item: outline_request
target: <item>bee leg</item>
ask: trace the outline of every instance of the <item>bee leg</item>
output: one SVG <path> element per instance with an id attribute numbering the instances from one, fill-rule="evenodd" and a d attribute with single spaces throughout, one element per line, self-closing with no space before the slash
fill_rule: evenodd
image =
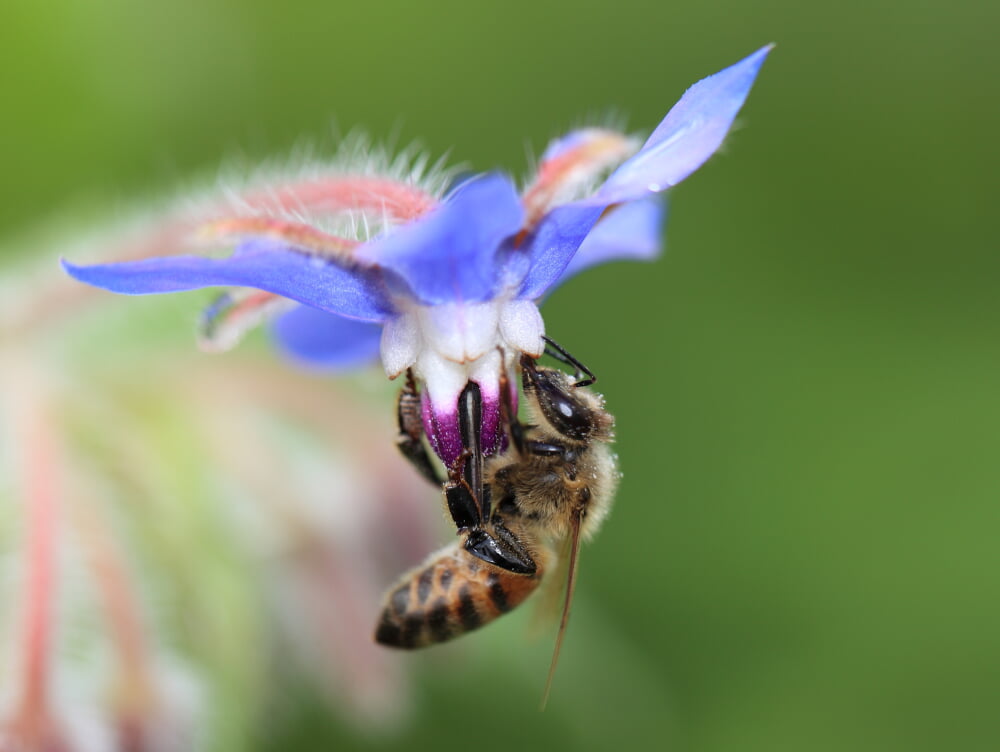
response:
<path id="1" fill-rule="evenodd" d="M 408 368 L 405 385 L 400 393 L 397 405 L 397 417 L 399 429 L 396 444 L 402 454 L 425 479 L 435 486 L 439 486 L 444 482 L 433 462 L 423 441 L 423 428 L 420 398 L 412 372 Z"/>
<path id="2" fill-rule="evenodd" d="M 594 384 L 597 380 L 596 375 L 560 345 L 550 338 L 543 335 L 543 339 L 546 343 L 545 354 L 562 363 L 572 366 L 575 370 L 574 376 L 576 380 L 574 387 L 585 387 Z M 585 375 L 587 378 L 581 378 Z"/>
<path id="3" fill-rule="evenodd" d="M 458 529 L 460 530 L 478 527 L 483 521 L 480 516 L 480 509 L 467 484 L 460 480 L 447 482 L 444 487 L 446 500 L 449 512 Z"/>
<path id="4" fill-rule="evenodd" d="M 469 382 L 459 397 L 459 421 L 464 450 L 448 470 L 449 481 L 443 485 L 449 513 L 459 530 L 478 528 L 489 519 L 491 512 L 489 492 L 483 481 L 483 460 L 481 443 L 482 403 L 481 390 L 476 382 Z"/>
<path id="5" fill-rule="evenodd" d="M 551 457 L 565 454 L 566 450 L 566 446 L 556 443 L 534 440 L 525 442 L 524 448 L 527 453 L 537 456 L 546 456 Z"/>
<path id="6" fill-rule="evenodd" d="M 515 535 L 507 529 L 499 517 L 494 517 L 488 524 L 494 534 L 485 529 L 486 520 L 480 517 L 480 508 L 464 478 L 445 483 L 445 496 L 449 512 L 459 531 L 466 533 L 464 548 L 470 553 L 482 560 L 517 574 L 535 574 L 536 566 L 530 555 Z M 490 490 L 488 486 L 483 491 L 486 508 L 490 506 Z M 457 473 L 462 472 L 456 468 Z"/>
<path id="7" fill-rule="evenodd" d="M 519 453 L 523 453 L 525 445 L 525 433 L 533 426 L 527 426 L 519 421 L 514 403 L 517 388 L 513 388 L 505 370 L 501 375 L 500 381 L 501 399 L 501 423 L 507 426 L 508 437 L 515 450 Z"/>
<path id="8" fill-rule="evenodd" d="M 467 551 L 482 560 L 513 573 L 530 575 L 536 573 L 537 566 L 521 542 L 499 520 L 495 519 L 492 526 L 496 535 L 490 535 L 485 529 L 477 528 L 470 531 L 464 545 Z"/>
<path id="9" fill-rule="evenodd" d="M 478 520 L 483 521 L 490 517 L 490 508 L 484 494 L 482 437 L 482 396 L 480 387 L 475 381 L 469 381 L 459 396 L 458 407 L 459 424 L 464 450 L 463 455 L 460 459 L 462 474 L 479 509 Z M 455 480 L 453 471 L 451 481 Z"/>

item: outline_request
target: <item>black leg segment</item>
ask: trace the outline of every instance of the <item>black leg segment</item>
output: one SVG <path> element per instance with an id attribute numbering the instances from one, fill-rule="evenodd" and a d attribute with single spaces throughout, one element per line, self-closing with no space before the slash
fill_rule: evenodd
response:
<path id="1" fill-rule="evenodd" d="M 421 402 L 412 373 L 408 369 L 405 384 L 400 393 L 397 405 L 397 415 L 399 431 L 396 442 L 397 446 L 402 454 L 416 469 L 420 474 L 432 484 L 439 487 L 444 482 L 423 441 L 423 426 L 421 414 Z"/>

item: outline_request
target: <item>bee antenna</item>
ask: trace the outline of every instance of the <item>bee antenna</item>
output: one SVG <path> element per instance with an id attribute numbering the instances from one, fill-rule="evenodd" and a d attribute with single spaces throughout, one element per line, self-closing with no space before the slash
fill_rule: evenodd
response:
<path id="1" fill-rule="evenodd" d="M 542 335 L 542 338 L 545 342 L 545 354 L 554 359 L 569 366 L 573 366 L 576 372 L 574 376 L 576 383 L 572 386 L 589 386 L 598 380 L 590 369 L 574 357 L 561 345 L 553 339 Z"/>
<path id="2" fill-rule="evenodd" d="M 583 387 L 592 385 L 598 380 L 593 372 L 573 356 L 562 346 L 550 338 L 543 335 L 542 339 L 546 344 L 544 351 L 545 354 L 562 363 L 572 366 L 575 370 L 575 387 Z M 589 378 L 583 378 L 584 375 Z"/>
<path id="3" fill-rule="evenodd" d="M 564 602 L 561 619 L 543 695 L 540 706 L 540 711 L 544 711 L 546 707 L 569 618 L 575 586 L 578 561 L 581 524 L 581 518 L 583 511 L 581 506 L 572 516 L 571 525 L 569 562 Z"/>

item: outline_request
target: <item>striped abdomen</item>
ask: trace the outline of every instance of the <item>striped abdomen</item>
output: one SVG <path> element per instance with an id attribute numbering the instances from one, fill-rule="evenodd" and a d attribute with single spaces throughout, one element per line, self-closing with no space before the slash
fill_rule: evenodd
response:
<path id="1" fill-rule="evenodd" d="M 536 557 L 537 571 L 532 575 L 515 574 L 492 565 L 468 553 L 459 542 L 444 549 L 423 566 L 406 574 L 388 594 L 375 634 L 376 641 L 384 645 L 401 648 L 417 648 L 443 642 L 485 625 L 523 602 L 539 586 L 544 570 L 542 557 Z"/>

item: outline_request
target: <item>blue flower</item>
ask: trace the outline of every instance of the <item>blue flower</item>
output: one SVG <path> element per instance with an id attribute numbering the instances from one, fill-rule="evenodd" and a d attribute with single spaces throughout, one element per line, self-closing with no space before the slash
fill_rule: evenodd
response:
<path id="1" fill-rule="evenodd" d="M 689 176 L 718 149 L 745 100 L 770 46 L 690 87 L 642 146 L 617 131 L 593 128 L 574 131 L 548 145 L 535 178 L 521 193 L 507 175 L 492 172 L 470 178 L 448 193 L 382 175 L 345 173 L 272 188 L 263 199 L 243 198 L 242 212 L 206 223 L 201 235 L 235 245 L 229 257 L 173 256 L 81 267 L 64 261 L 66 271 L 80 281 L 124 294 L 165 293 L 219 285 L 250 289 L 226 295 L 207 318 L 221 342 L 270 309 L 300 303 L 277 318 L 275 329 L 280 345 L 298 360 L 329 367 L 348 367 L 367 360 L 379 351 L 387 375 L 393 379 L 410 368 L 423 387 L 424 425 L 434 450 L 448 464 L 461 453 L 456 400 L 468 381 L 478 382 L 484 399 L 483 430 L 487 453 L 500 446 L 500 384 L 524 352 L 537 358 L 544 351 L 544 324 L 536 304 L 558 283 L 588 266 L 619 259 L 649 259 L 657 255 L 664 207 L 658 194 Z M 367 241 L 354 239 L 322 229 L 344 212 L 378 226 Z"/>

